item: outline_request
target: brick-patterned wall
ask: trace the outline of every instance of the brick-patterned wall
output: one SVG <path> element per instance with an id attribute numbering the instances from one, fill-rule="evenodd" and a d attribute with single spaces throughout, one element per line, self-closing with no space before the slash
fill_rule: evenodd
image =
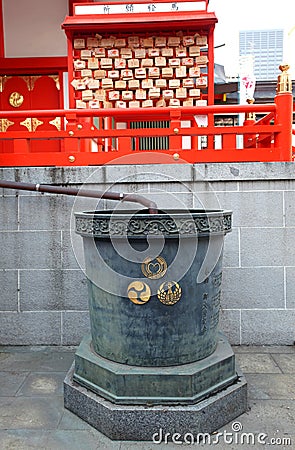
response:
<path id="1" fill-rule="evenodd" d="M 233 163 L 229 164 L 129 165 L 120 165 L 97 167 L 0 169 L 0 177 L 4 179 L 38 183 L 53 183 L 79 186 L 86 182 L 89 188 L 105 189 L 110 188 L 115 191 L 138 192 L 155 200 L 160 208 L 179 207 L 220 207 L 233 210 L 233 230 L 225 240 L 221 326 L 233 344 L 293 344 L 295 337 L 295 177 L 294 163 Z M 70 219 L 75 199 L 70 197 L 0 189 L 0 281 L 1 285 L 0 302 L 0 345 L 76 345 L 88 330 L 87 291 L 85 277 L 76 261 L 72 248 L 70 228 Z M 93 200 L 80 199 L 73 209 L 93 209 Z M 114 207 L 115 202 L 101 202 L 101 207 Z"/>

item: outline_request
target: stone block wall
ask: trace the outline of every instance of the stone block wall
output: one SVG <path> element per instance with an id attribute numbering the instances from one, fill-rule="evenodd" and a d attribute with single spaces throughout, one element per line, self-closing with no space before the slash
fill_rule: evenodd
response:
<path id="1" fill-rule="evenodd" d="M 219 207 L 233 210 L 233 231 L 225 238 L 222 305 L 220 320 L 221 326 L 232 344 L 293 345 L 295 337 L 295 174 L 293 163 L 231 163 L 227 164 L 206 164 L 112 165 L 95 167 L 45 168 L 1 168 L 0 175 L 2 179 L 36 183 L 59 184 L 78 187 L 83 186 L 93 189 L 143 193 L 158 203 L 159 208 L 178 208 Z M 93 200 L 70 197 L 0 189 L 0 287 L 0 345 L 77 345 L 89 328 L 86 279 L 73 253 L 71 223 L 71 214 L 74 210 L 93 209 Z M 116 208 L 116 203 L 109 201 L 99 201 L 99 208 Z"/>

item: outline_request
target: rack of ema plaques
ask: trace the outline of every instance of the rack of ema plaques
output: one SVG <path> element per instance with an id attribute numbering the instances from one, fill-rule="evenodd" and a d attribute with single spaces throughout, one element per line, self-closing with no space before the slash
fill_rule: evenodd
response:
<path id="1" fill-rule="evenodd" d="M 194 106 L 212 104 L 214 100 L 213 32 L 216 20 L 214 13 L 207 12 L 207 1 L 164 3 L 160 2 L 150 3 L 118 4 L 114 3 L 104 4 L 86 4 L 74 6 L 74 15 L 66 18 L 63 25 L 68 37 L 69 59 L 70 107 L 75 108 L 136 108 L 178 106 Z"/>

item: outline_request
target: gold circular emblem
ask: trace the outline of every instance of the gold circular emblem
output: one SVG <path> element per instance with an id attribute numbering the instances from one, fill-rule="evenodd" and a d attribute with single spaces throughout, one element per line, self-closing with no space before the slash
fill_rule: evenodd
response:
<path id="1" fill-rule="evenodd" d="M 21 106 L 24 100 L 24 96 L 17 92 L 14 92 L 10 94 L 9 100 L 9 104 L 14 107 L 17 108 Z"/>
<path id="2" fill-rule="evenodd" d="M 128 297 L 134 304 L 138 304 L 141 305 L 147 303 L 149 300 L 151 295 L 151 291 L 149 286 L 146 283 L 138 281 L 133 281 L 135 282 L 130 283 L 128 287 Z"/>
<path id="3" fill-rule="evenodd" d="M 182 290 L 178 283 L 173 281 L 169 281 L 161 284 L 160 288 L 158 290 L 157 294 L 158 298 L 163 304 L 168 305 L 173 305 L 179 301 L 181 297 L 182 291 Z"/>
<path id="4" fill-rule="evenodd" d="M 164 258 L 160 256 L 153 260 L 149 257 L 144 260 L 141 266 L 141 269 L 144 276 L 151 279 L 158 279 L 164 276 L 167 270 L 167 264 Z"/>

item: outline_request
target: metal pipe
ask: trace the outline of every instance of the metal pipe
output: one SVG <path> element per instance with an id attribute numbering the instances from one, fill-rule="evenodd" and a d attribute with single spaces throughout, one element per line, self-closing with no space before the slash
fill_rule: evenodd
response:
<path id="1" fill-rule="evenodd" d="M 158 214 L 158 209 L 156 203 L 140 195 L 134 194 L 121 193 L 113 192 L 107 192 L 83 189 L 75 188 L 68 188 L 59 186 L 27 183 L 17 182 L 12 181 L 0 180 L 0 187 L 10 189 L 16 189 L 30 191 L 35 191 L 43 193 L 47 193 L 77 196 L 106 199 L 112 200 L 133 202 L 138 203 L 148 208 L 150 214 Z"/>

